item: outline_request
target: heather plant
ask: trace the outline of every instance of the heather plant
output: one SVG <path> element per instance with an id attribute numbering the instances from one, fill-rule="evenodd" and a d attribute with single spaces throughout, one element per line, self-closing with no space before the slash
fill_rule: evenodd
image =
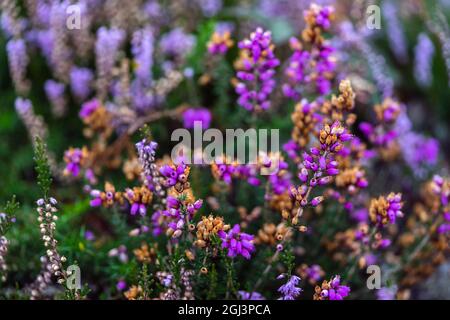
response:
<path id="1" fill-rule="evenodd" d="M 450 80 L 449 8 L 444 1 L 375 1 L 381 11 L 381 29 L 367 29 L 366 10 L 373 1 L 248 1 L 186 1 L 130 0 L 125 7 L 120 1 L 26 1 L 4 0 L 1 5 L 0 61 L 1 137 L 0 200 L 6 203 L 0 214 L 0 297 L 10 299 L 68 299 L 189 300 L 193 299 L 292 300 L 395 299 L 448 298 L 431 280 L 449 262 L 450 212 L 448 84 Z M 256 161 L 245 161 L 227 156 L 214 143 L 223 146 L 226 129 L 240 129 L 244 150 L 258 150 Z M 182 128 L 196 136 L 198 130 L 215 129 L 192 147 L 176 150 L 176 129 Z M 277 128 L 270 148 L 245 136 L 249 128 L 260 134 Z M 73 29 L 66 26 L 68 5 L 79 6 L 81 24 Z M 380 286 L 369 286 L 369 270 L 380 270 Z M 212 164 L 186 160 L 202 157 L 214 148 Z"/>

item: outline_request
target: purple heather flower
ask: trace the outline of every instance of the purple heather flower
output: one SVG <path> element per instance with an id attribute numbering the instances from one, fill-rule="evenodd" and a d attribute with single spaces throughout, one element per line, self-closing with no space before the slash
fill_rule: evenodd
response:
<path id="1" fill-rule="evenodd" d="M 320 265 L 315 264 L 306 268 L 306 273 L 307 277 L 315 282 L 317 282 L 322 278 L 323 270 Z"/>
<path id="2" fill-rule="evenodd" d="M 85 119 L 91 115 L 99 106 L 100 108 L 100 103 L 97 99 L 93 99 L 83 103 L 81 109 L 79 113 L 79 116 L 81 119 Z"/>
<path id="3" fill-rule="evenodd" d="M 241 232 L 240 227 L 237 223 L 227 233 L 222 230 L 220 230 L 218 234 L 222 241 L 222 248 L 228 248 L 228 256 L 232 258 L 236 257 L 238 255 L 242 255 L 246 259 L 250 259 L 250 255 L 255 249 L 253 242 L 254 236 Z"/>
<path id="4" fill-rule="evenodd" d="M 396 295 L 397 291 L 397 286 L 394 286 L 390 287 L 383 287 L 378 290 L 377 291 L 377 299 L 380 300 L 395 300 Z"/>
<path id="5" fill-rule="evenodd" d="M 206 129 L 209 128 L 211 120 L 211 113 L 208 109 L 204 108 L 188 108 L 183 114 L 183 126 L 188 129 L 194 128 L 194 123 L 197 122 L 201 122 L 202 129 Z"/>
<path id="6" fill-rule="evenodd" d="M 221 9 L 223 5 L 223 4 L 222 0 L 197 0 L 198 4 L 199 5 L 202 12 L 205 17 L 212 17 L 218 13 Z"/>
<path id="7" fill-rule="evenodd" d="M 64 152 L 64 161 L 66 162 L 66 166 L 64 170 L 64 174 L 73 176 L 74 177 L 78 177 L 80 172 L 82 163 L 83 161 L 86 157 L 86 151 L 85 149 L 75 148 L 71 148 Z"/>
<path id="8" fill-rule="evenodd" d="M 235 88 L 236 92 L 239 96 L 238 102 L 241 106 L 250 111 L 259 110 L 267 110 L 270 106 L 269 96 L 275 88 L 275 81 L 273 78 L 275 75 L 275 69 L 280 63 L 278 59 L 274 55 L 271 35 L 270 31 L 265 31 L 261 28 L 257 28 L 255 32 L 251 33 L 250 38 L 239 42 L 238 46 L 242 51 L 243 56 L 239 62 L 240 66 L 237 76 L 239 81 Z"/>
<path id="9" fill-rule="evenodd" d="M 95 240 L 95 236 L 93 232 L 89 230 L 86 230 L 84 234 L 84 238 L 88 241 L 93 241 Z"/>
<path id="10" fill-rule="evenodd" d="M 414 75 L 416 80 L 419 85 L 423 87 L 427 87 L 431 84 L 432 78 L 431 67 L 432 69 L 432 62 L 435 50 L 433 43 L 430 39 L 425 33 L 421 33 L 418 37 L 418 42 L 414 50 L 415 57 L 414 66 Z"/>
<path id="11" fill-rule="evenodd" d="M 163 35 L 161 39 L 159 44 L 161 49 L 164 54 L 178 58 L 182 59 L 188 54 L 195 44 L 196 40 L 195 36 L 190 34 L 186 34 L 181 28 L 176 28 L 171 31 Z"/>
<path id="12" fill-rule="evenodd" d="M 125 280 L 119 280 L 116 285 L 116 289 L 119 291 L 122 291 L 126 289 L 127 287 L 127 282 L 126 284 Z"/>
<path id="13" fill-rule="evenodd" d="M 134 72 L 137 78 L 144 86 L 148 86 L 152 79 L 153 54 L 154 48 L 154 37 L 151 28 L 147 27 L 136 31 L 133 34 L 131 44 L 132 42 L 132 52 L 134 59 L 135 67 Z"/>
<path id="14" fill-rule="evenodd" d="M 70 82 L 71 90 L 75 97 L 80 100 L 83 101 L 89 96 L 92 90 L 92 83 L 94 76 L 93 71 L 88 68 L 72 67 L 70 74 Z"/>
<path id="15" fill-rule="evenodd" d="M 281 286 L 278 290 L 282 295 L 280 299 L 278 300 L 294 300 L 299 296 L 302 291 L 302 289 L 298 287 L 300 281 L 300 277 L 293 275 L 291 275 L 288 279 L 286 283 Z M 282 279 L 286 278 L 286 274 L 282 274 L 277 277 L 277 279 Z"/>
<path id="16" fill-rule="evenodd" d="M 328 283 L 329 287 L 328 289 L 324 289 L 322 288 L 320 295 L 323 300 L 342 300 L 349 295 L 351 289 L 347 286 L 341 285 L 340 277 L 341 276 L 337 275 L 331 279 Z"/>
<path id="17" fill-rule="evenodd" d="M 241 300 L 265 300 L 265 299 L 260 293 L 256 292 L 238 291 L 238 294 Z"/>
<path id="18" fill-rule="evenodd" d="M 52 106 L 52 111 L 54 115 L 59 117 L 63 115 L 66 111 L 66 100 L 64 96 L 65 88 L 65 84 L 52 80 L 46 80 L 44 87 L 47 96 Z"/>
<path id="19" fill-rule="evenodd" d="M 6 47 L 8 58 L 10 73 L 16 90 L 21 93 L 26 93 L 29 88 L 29 84 L 26 78 L 26 72 L 29 61 L 29 58 L 27 52 L 26 44 L 23 39 L 17 38 L 19 39 L 12 39 L 7 42 Z"/>
<path id="20" fill-rule="evenodd" d="M 167 187 L 171 187 L 175 185 L 179 182 L 185 183 L 186 176 L 185 172 L 187 168 L 186 164 L 181 163 L 174 167 L 173 167 L 169 165 L 165 165 L 161 167 L 159 171 L 166 179 L 165 178 L 165 183 Z"/>
<path id="21" fill-rule="evenodd" d="M 399 11 L 397 5 L 393 1 L 389 0 L 390 1 L 383 1 L 382 6 L 382 13 L 387 25 L 385 30 L 388 30 L 387 35 L 388 40 L 390 47 L 394 54 L 397 59 L 401 62 L 406 62 L 408 58 L 407 47 L 407 43 L 402 25 L 398 15 Z"/>

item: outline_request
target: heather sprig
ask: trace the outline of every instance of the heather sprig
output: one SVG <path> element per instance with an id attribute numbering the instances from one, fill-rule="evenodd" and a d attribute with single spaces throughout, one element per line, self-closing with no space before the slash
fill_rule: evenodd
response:
<path id="1" fill-rule="evenodd" d="M 35 164 L 35 168 L 38 175 L 37 178 L 37 182 L 40 187 L 45 200 L 47 200 L 49 193 L 50 187 L 52 182 L 52 178 L 47 154 L 47 148 L 45 144 L 40 137 L 36 136 L 35 139 L 35 153 L 34 158 Z"/>
<path id="2" fill-rule="evenodd" d="M 275 87 L 275 68 L 280 64 L 279 60 L 275 57 L 273 44 L 270 31 L 265 31 L 261 28 L 257 28 L 254 32 L 252 32 L 249 38 L 239 42 L 238 46 L 240 50 L 240 58 L 235 64 L 238 71 L 236 75 L 238 80 L 236 87 L 236 92 L 239 96 L 238 103 L 244 108 L 249 111 L 260 111 L 269 109 L 270 105 L 269 97 Z"/>

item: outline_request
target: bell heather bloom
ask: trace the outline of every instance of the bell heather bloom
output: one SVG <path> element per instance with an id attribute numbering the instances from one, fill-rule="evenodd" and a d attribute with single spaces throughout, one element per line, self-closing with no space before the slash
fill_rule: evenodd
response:
<path id="1" fill-rule="evenodd" d="M 186 129 L 190 129 L 194 128 L 195 121 L 196 122 L 201 122 L 201 126 L 203 130 L 209 128 L 211 120 L 211 113 L 208 109 L 204 108 L 188 108 L 183 114 L 183 125 Z"/>
<path id="2" fill-rule="evenodd" d="M 228 257 L 234 258 L 238 255 L 242 255 L 246 259 L 250 259 L 250 255 L 255 249 L 253 242 L 254 236 L 241 232 L 240 227 L 237 223 L 226 233 L 225 231 L 221 230 L 217 233 L 222 240 L 222 248 L 228 248 Z"/>
<path id="3" fill-rule="evenodd" d="M 314 300 L 342 300 L 349 295 L 350 291 L 350 287 L 341 285 L 340 275 L 336 275 L 329 281 L 324 280 L 321 286 L 316 286 L 315 289 Z"/>
<path id="4" fill-rule="evenodd" d="M 66 167 L 64 170 L 64 175 L 70 175 L 74 177 L 78 177 L 81 169 L 86 163 L 89 153 L 86 147 L 81 148 L 83 149 L 75 148 L 70 148 L 65 152 L 64 156 L 64 160 L 66 163 Z"/>
<path id="5" fill-rule="evenodd" d="M 130 214 L 135 216 L 138 212 L 141 216 L 145 216 L 147 212 L 147 207 L 151 202 L 153 198 L 152 192 L 145 186 L 135 187 L 132 189 L 128 188 L 124 193 L 124 196 L 128 201 L 130 205 Z"/>
<path id="6" fill-rule="evenodd" d="M 78 100 L 83 101 L 89 96 L 92 90 L 92 82 L 94 78 L 94 75 L 91 69 L 87 68 L 73 66 L 70 72 L 70 82 L 71 90 L 73 94 Z"/>
<path id="7" fill-rule="evenodd" d="M 401 210 L 403 206 L 402 197 L 401 193 L 390 193 L 387 197 L 381 196 L 379 198 L 371 200 L 369 211 L 369 217 L 372 222 L 373 223 L 380 227 L 382 227 L 388 223 L 395 224 L 397 218 L 404 216 Z"/>
<path id="8" fill-rule="evenodd" d="M 176 238 L 180 237 L 186 224 L 191 221 L 197 211 L 202 207 L 203 201 L 200 199 L 193 202 L 190 202 L 172 197 L 173 196 L 167 196 L 167 209 L 161 213 L 168 218 L 167 230 L 167 234 L 171 237 Z"/>
<path id="9" fill-rule="evenodd" d="M 387 35 L 388 40 L 390 47 L 394 54 L 397 59 L 401 62 L 406 62 L 408 59 L 407 46 L 407 42 L 402 25 L 401 21 L 398 15 L 399 11 L 397 4 L 391 0 L 383 1 L 382 6 L 382 13 L 387 25 L 385 30 L 388 30 Z"/>
<path id="10" fill-rule="evenodd" d="M 319 145 L 310 149 L 309 153 L 305 152 L 303 155 L 303 161 L 298 176 L 303 184 L 297 188 L 291 188 L 291 196 L 299 206 L 304 207 L 309 204 L 313 206 L 319 205 L 323 200 L 322 196 L 316 197 L 309 201 L 308 196 L 312 189 L 317 186 L 322 186 L 331 182 L 333 176 L 339 174 L 338 163 L 335 159 L 335 154 L 342 150 L 344 142 L 350 140 L 353 136 L 337 121 L 331 125 L 325 124 L 319 134 Z"/>
<path id="11" fill-rule="evenodd" d="M 115 186 L 108 182 L 105 183 L 104 191 L 99 191 L 101 190 L 95 189 L 90 191 L 90 195 L 93 199 L 90 202 L 91 207 L 100 207 L 98 206 L 110 207 L 116 202 L 122 205 L 123 201 L 122 192 L 116 192 Z"/>
<path id="12" fill-rule="evenodd" d="M 312 85 L 319 94 L 323 95 L 329 93 L 331 89 L 331 80 L 333 79 L 336 66 L 335 59 L 333 55 L 335 49 L 323 38 L 322 33 L 330 28 L 333 17 L 333 8 L 329 6 L 320 6 L 315 4 L 311 4 L 310 8 L 304 11 L 304 17 L 306 26 L 302 33 L 302 37 L 306 45 L 311 44 L 310 48 L 304 48 L 298 39 L 294 38 L 290 38 L 290 47 L 294 51 L 285 70 L 287 81 L 283 86 L 283 92 L 286 97 L 296 100 L 300 99 L 300 93 L 304 91 L 303 85 Z"/>
<path id="13" fill-rule="evenodd" d="M 181 190 L 188 186 L 189 184 L 187 181 L 190 172 L 190 168 L 183 163 L 174 166 L 166 165 L 162 166 L 159 170 L 160 174 L 165 177 L 164 183 L 166 187 L 176 187 L 177 190 Z"/>
<path id="14" fill-rule="evenodd" d="M 302 291 L 302 289 L 298 287 L 297 287 L 301 279 L 297 276 L 293 275 L 291 275 L 288 279 L 286 283 L 281 286 L 278 290 L 282 295 L 282 297 L 278 300 L 295 300 L 295 298 L 299 296 Z M 286 278 L 286 274 L 282 274 L 277 277 L 277 279 L 282 279 Z"/>
<path id="15" fill-rule="evenodd" d="M 275 88 L 275 81 L 273 78 L 275 74 L 275 69 L 280 63 L 273 53 L 274 46 L 271 42 L 272 40 L 270 31 L 265 31 L 261 28 L 257 28 L 255 32 L 251 33 L 250 38 L 239 42 L 238 46 L 241 51 L 240 57 L 236 64 L 238 70 L 237 74 L 238 82 L 235 89 L 239 96 L 238 103 L 243 107 L 249 111 L 254 111 L 267 110 L 270 106 L 269 96 Z"/>
<path id="16" fill-rule="evenodd" d="M 217 31 L 215 31 L 211 37 L 210 41 L 207 44 L 208 52 L 213 55 L 225 55 L 229 48 L 233 46 L 233 41 L 230 37 L 231 33 L 229 31 L 225 31 L 221 33 Z"/>

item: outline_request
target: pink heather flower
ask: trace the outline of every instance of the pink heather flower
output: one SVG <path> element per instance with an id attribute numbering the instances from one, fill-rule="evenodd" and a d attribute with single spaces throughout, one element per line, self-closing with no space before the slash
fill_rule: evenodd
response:
<path id="1" fill-rule="evenodd" d="M 250 111 L 259 110 L 267 110 L 270 106 L 269 96 L 275 88 L 275 81 L 273 78 L 275 75 L 275 69 L 280 63 L 278 59 L 274 56 L 271 34 L 269 31 L 265 31 L 261 28 L 257 28 L 255 32 L 251 33 L 250 38 L 240 42 L 238 46 L 242 51 L 242 56 L 238 63 L 242 65 L 237 73 L 237 77 L 239 81 L 235 88 L 238 95 L 239 95 L 238 104 Z"/>
<path id="2" fill-rule="evenodd" d="M 209 128 L 212 116 L 209 110 L 205 108 L 188 108 L 183 114 L 183 126 L 188 129 L 194 128 L 194 122 L 199 121 L 197 122 L 201 122 L 201 125 L 203 129 L 205 129 Z"/>
<path id="3" fill-rule="evenodd" d="M 254 236 L 244 233 L 240 231 L 240 227 L 237 223 L 233 228 L 228 231 L 228 234 L 221 229 L 218 234 L 222 241 L 222 248 L 228 248 L 228 256 L 232 258 L 236 257 L 238 255 L 242 255 L 245 259 L 250 259 L 250 255 L 255 249 L 253 242 Z"/>
<path id="4" fill-rule="evenodd" d="M 297 276 L 293 275 L 291 275 L 285 284 L 282 285 L 278 290 L 282 295 L 282 297 L 278 300 L 295 300 L 295 298 L 299 296 L 302 291 L 302 289 L 298 287 L 297 287 L 301 279 Z M 277 277 L 277 279 L 283 279 L 287 276 L 284 274 L 282 274 Z"/>

